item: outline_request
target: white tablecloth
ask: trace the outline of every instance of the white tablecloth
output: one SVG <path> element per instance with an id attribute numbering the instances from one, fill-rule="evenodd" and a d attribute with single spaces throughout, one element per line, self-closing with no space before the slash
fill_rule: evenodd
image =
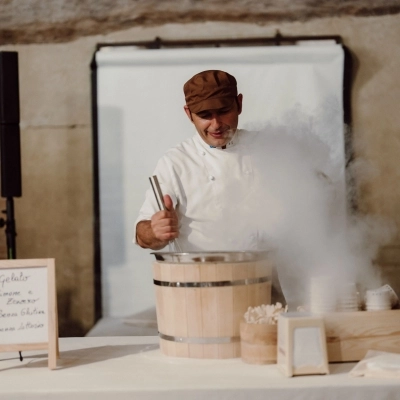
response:
<path id="1" fill-rule="evenodd" d="M 302 399 L 309 400 L 318 399 L 365 400 L 400 399 L 400 380 L 356 378 L 349 376 L 348 372 L 356 363 L 330 364 L 330 375 L 317 376 L 303 376 L 288 378 L 282 375 L 275 365 L 250 365 L 243 363 L 240 359 L 218 360 L 204 360 L 173 358 L 164 356 L 159 350 L 157 337 L 147 336 L 143 337 L 104 337 L 60 338 L 60 357 L 57 370 L 51 371 L 47 368 L 47 355 L 44 351 L 24 352 L 24 361 L 20 362 L 17 353 L 0 353 L 0 399 L 14 400 L 45 399 L 101 400 L 150 399 L 177 400 L 220 399 L 267 400 Z"/>

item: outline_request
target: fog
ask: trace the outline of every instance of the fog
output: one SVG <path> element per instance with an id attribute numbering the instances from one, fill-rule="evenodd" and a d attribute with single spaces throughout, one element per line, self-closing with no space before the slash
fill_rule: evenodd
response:
<path id="1" fill-rule="evenodd" d="M 245 128 L 258 131 L 259 139 L 253 149 L 256 174 L 255 191 L 250 195 L 251 202 L 240 204 L 243 220 L 250 226 L 258 226 L 260 250 L 269 250 L 276 263 L 281 285 L 287 302 L 292 310 L 299 305 L 307 305 L 310 279 L 317 276 L 329 276 L 337 290 L 346 283 L 353 282 L 357 284 L 359 289 L 376 288 L 381 285 L 380 276 L 373 263 L 380 246 L 389 242 L 395 233 L 395 225 L 379 216 L 359 215 L 349 209 L 347 200 L 349 193 L 354 194 L 354 187 L 346 184 L 345 161 L 342 153 L 336 150 L 330 140 L 335 124 L 325 127 L 314 118 L 295 110 L 284 120 L 284 124 L 275 123 L 251 125 Z M 358 160 L 347 172 L 347 180 L 367 179 L 375 171 L 364 160 Z"/>

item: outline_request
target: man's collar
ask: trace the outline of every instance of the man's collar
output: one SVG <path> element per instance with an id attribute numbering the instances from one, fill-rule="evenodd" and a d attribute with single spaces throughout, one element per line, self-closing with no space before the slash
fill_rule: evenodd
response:
<path id="1" fill-rule="evenodd" d="M 197 135 L 198 140 L 202 145 L 203 146 L 210 149 L 223 150 L 233 147 L 237 142 L 238 140 L 238 131 L 237 129 L 233 136 L 227 144 L 223 146 L 219 147 L 212 146 L 206 143 L 200 135 Z"/>

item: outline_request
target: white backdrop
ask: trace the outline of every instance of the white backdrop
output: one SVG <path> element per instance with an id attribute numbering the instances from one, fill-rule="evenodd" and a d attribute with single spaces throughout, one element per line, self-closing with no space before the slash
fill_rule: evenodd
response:
<path id="1" fill-rule="evenodd" d="M 149 252 L 132 244 L 133 226 L 157 160 L 167 149 L 196 133 L 183 111 L 184 99 L 182 85 L 195 73 L 209 69 L 222 69 L 234 75 L 238 82 L 238 89 L 244 96 L 244 108 L 240 119 L 239 128 L 245 125 L 283 118 L 288 110 L 298 105 L 311 114 L 329 105 L 326 124 L 333 127 L 321 138 L 330 145 L 332 157 L 344 161 L 343 114 L 342 98 L 344 53 L 341 45 L 326 43 L 321 45 L 264 47 L 237 47 L 145 50 L 132 47 L 107 47 L 96 53 L 98 88 L 98 124 L 102 277 L 103 315 L 118 317 L 144 313 L 155 306 L 151 273 L 153 258 Z"/>

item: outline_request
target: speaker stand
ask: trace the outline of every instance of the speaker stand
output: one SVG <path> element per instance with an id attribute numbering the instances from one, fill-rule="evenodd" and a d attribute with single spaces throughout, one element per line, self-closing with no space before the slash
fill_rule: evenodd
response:
<path id="1" fill-rule="evenodd" d="M 6 197 L 6 210 L 1 211 L 6 214 L 6 219 L 0 217 L 0 228 L 5 226 L 5 230 L 7 247 L 7 255 L 8 259 L 16 259 L 16 235 L 17 237 L 16 231 L 14 215 L 14 204 L 13 197 Z"/>

